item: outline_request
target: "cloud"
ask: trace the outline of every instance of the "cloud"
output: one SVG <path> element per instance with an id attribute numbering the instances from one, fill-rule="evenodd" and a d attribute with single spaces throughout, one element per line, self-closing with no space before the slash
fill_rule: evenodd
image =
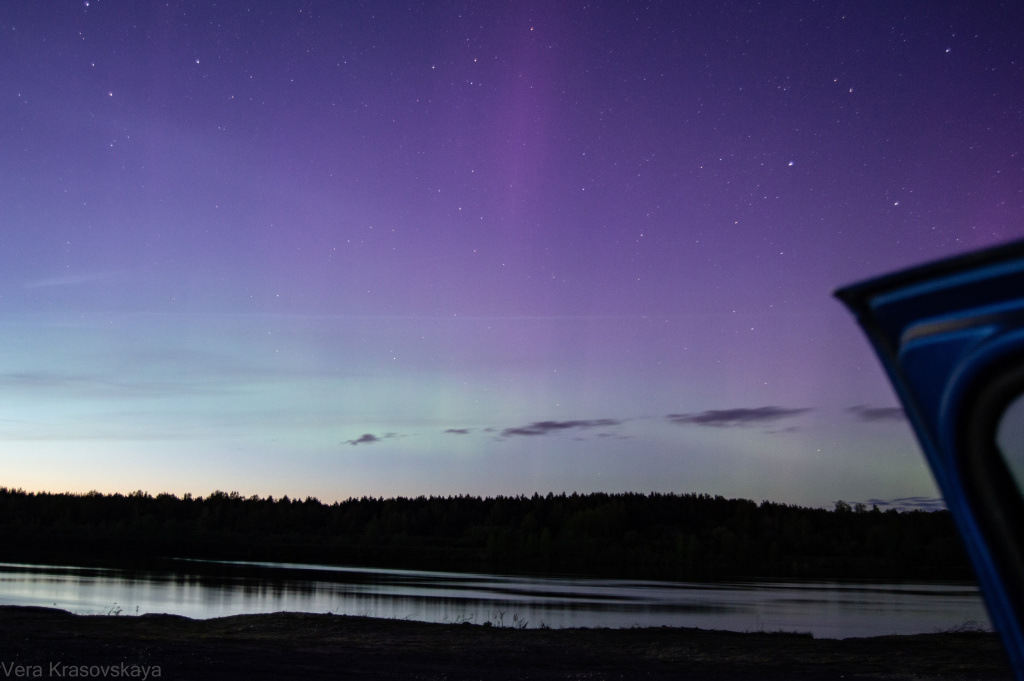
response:
<path id="1" fill-rule="evenodd" d="M 33 280 L 24 283 L 23 287 L 26 289 L 72 286 L 100 281 L 110 279 L 119 275 L 119 272 L 96 272 L 87 274 L 60 276 Z"/>
<path id="2" fill-rule="evenodd" d="M 471 429 L 462 428 L 456 429 L 458 428 L 449 428 L 442 432 L 449 434 L 464 435 L 471 433 Z"/>
<path id="3" fill-rule="evenodd" d="M 65 397 L 69 395 L 82 396 L 128 398 L 206 395 L 227 392 L 237 387 L 229 381 L 218 381 L 214 376 L 202 381 L 168 380 L 154 380 L 129 377 L 118 378 L 108 377 L 102 374 L 85 374 L 30 370 L 17 372 L 0 372 L 0 391 L 30 391 L 40 393 L 48 392 Z"/>
<path id="4" fill-rule="evenodd" d="M 787 408 L 775 406 L 766 406 L 758 408 L 740 408 L 720 410 L 709 410 L 697 413 L 668 414 L 667 418 L 672 422 L 681 425 L 695 425 L 715 427 L 737 427 L 772 424 L 784 419 L 794 417 L 812 411 L 808 408 Z"/>
<path id="5" fill-rule="evenodd" d="M 586 429 L 598 427 L 607 427 L 619 425 L 621 421 L 610 419 L 595 419 L 591 420 L 553 421 L 545 421 L 535 422 L 525 426 L 504 429 L 501 433 L 502 438 L 520 435 L 530 436 L 543 435 L 570 429 Z"/>
<path id="6" fill-rule="evenodd" d="M 389 432 L 382 436 L 378 436 L 370 433 L 366 433 L 355 439 L 344 441 L 343 444 L 355 445 L 364 444 L 371 444 L 383 441 L 383 440 L 398 437 L 397 433 Z"/>
<path id="7" fill-rule="evenodd" d="M 633 439 L 633 436 L 615 433 L 601 432 L 602 433 L 597 433 L 597 437 L 605 439 L 610 438 L 621 440 L 629 440 Z"/>
<path id="8" fill-rule="evenodd" d="M 860 420 L 866 422 L 901 422 L 906 421 L 906 415 L 903 409 L 899 407 L 870 407 L 866 405 L 859 405 L 848 408 L 846 411 L 852 413 Z"/>
<path id="9" fill-rule="evenodd" d="M 870 506 L 874 505 L 883 508 L 890 508 L 902 511 L 915 510 L 933 511 L 942 510 L 946 510 L 946 505 L 943 499 L 939 497 L 912 496 L 886 500 L 880 499 L 867 499 L 866 505 Z"/>
<path id="10" fill-rule="evenodd" d="M 0 386 L 7 386 L 23 388 L 65 388 L 69 386 L 95 380 L 93 377 L 75 374 L 59 374 L 43 371 L 23 371 L 21 372 L 8 372 L 0 373 Z"/>
<path id="11" fill-rule="evenodd" d="M 803 430 L 798 426 L 793 425 L 785 427 L 766 431 L 766 433 L 771 434 L 783 434 L 800 432 Z"/>

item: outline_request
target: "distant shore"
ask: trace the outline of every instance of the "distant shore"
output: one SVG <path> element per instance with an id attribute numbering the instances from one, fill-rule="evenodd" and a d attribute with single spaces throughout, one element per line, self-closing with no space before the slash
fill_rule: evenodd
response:
<path id="1" fill-rule="evenodd" d="M 961 632 L 820 641 L 801 634 L 758 632 L 745 634 L 684 628 L 584 629 L 517 629 L 470 625 L 451 625 L 345 616 L 282 613 L 195 620 L 168 615 L 120 616 L 79 616 L 51 608 L 0 606 L 0 674 L 61 678 L 72 676 L 183 679 L 540 679 L 835 679 L 839 678 L 1008 679 L 1013 678 L 996 634 Z"/>
<path id="2" fill-rule="evenodd" d="M 263 561 L 465 572 L 580 576 L 677 581 L 795 579 L 956 581 L 974 578 L 949 512 L 899 512 L 837 502 L 834 511 L 698 494 L 571 494 L 484 498 L 466 496 L 380 499 L 364 498 L 329 504 L 312 499 L 242 497 L 236 493 L 215 492 L 204 498 L 137 492 L 127 495 L 31 493 L 0 487 L 0 561 L 86 564 L 94 559 L 123 563 L 168 557 L 237 561 Z"/>

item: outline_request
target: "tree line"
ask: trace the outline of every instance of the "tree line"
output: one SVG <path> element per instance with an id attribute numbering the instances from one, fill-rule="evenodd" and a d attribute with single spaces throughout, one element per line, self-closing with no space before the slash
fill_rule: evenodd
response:
<path id="1" fill-rule="evenodd" d="M 0 561 L 83 561 L 167 558 L 299 562 L 421 569 L 585 575 L 626 578 L 685 580 L 743 578 L 971 579 L 973 574 L 948 511 L 884 511 L 838 502 L 832 510 L 699 494 L 558 494 L 482 498 L 470 496 L 353 499 L 326 504 L 308 496 L 305 500 L 240 495 L 218 491 L 204 497 L 165 494 L 33 493 L 0 487 Z"/>

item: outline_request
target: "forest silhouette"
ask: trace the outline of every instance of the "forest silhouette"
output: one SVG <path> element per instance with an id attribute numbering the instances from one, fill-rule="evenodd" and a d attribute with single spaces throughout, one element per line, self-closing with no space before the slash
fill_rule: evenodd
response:
<path id="1" fill-rule="evenodd" d="M 831 510 L 698 494 L 569 494 L 482 498 L 469 496 L 351 499 L 326 505 L 315 499 L 264 498 L 217 491 L 205 497 L 164 494 L 34 493 L 0 487 L 0 560 L 88 563 L 174 558 L 287 562 L 398 568 L 679 580 L 751 578 L 959 580 L 974 577 L 948 511 L 887 511 L 839 502 Z"/>

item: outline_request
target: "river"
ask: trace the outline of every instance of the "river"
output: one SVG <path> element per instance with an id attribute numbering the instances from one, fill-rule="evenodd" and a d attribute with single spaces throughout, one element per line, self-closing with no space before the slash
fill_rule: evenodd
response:
<path id="1" fill-rule="evenodd" d="M 652 581 L 513 576 L 272 563 L 173 561 L 166 571 L 0 563 L 0 604 L 58 607 L 78 614 L 121 614 L 170 613 L 195 618 L 284 611 L 345 614 L 435 622 L 490 623 L 495 626 L 608 627 L 684 626 L 735 631 L 807 631 L 819 638 L 841 638 L 896 634 L 930 633 L 959 627 L 991 629 L 978 589 L 973 584 L 846 582 L 742 582 L 686 583 Z"/>

